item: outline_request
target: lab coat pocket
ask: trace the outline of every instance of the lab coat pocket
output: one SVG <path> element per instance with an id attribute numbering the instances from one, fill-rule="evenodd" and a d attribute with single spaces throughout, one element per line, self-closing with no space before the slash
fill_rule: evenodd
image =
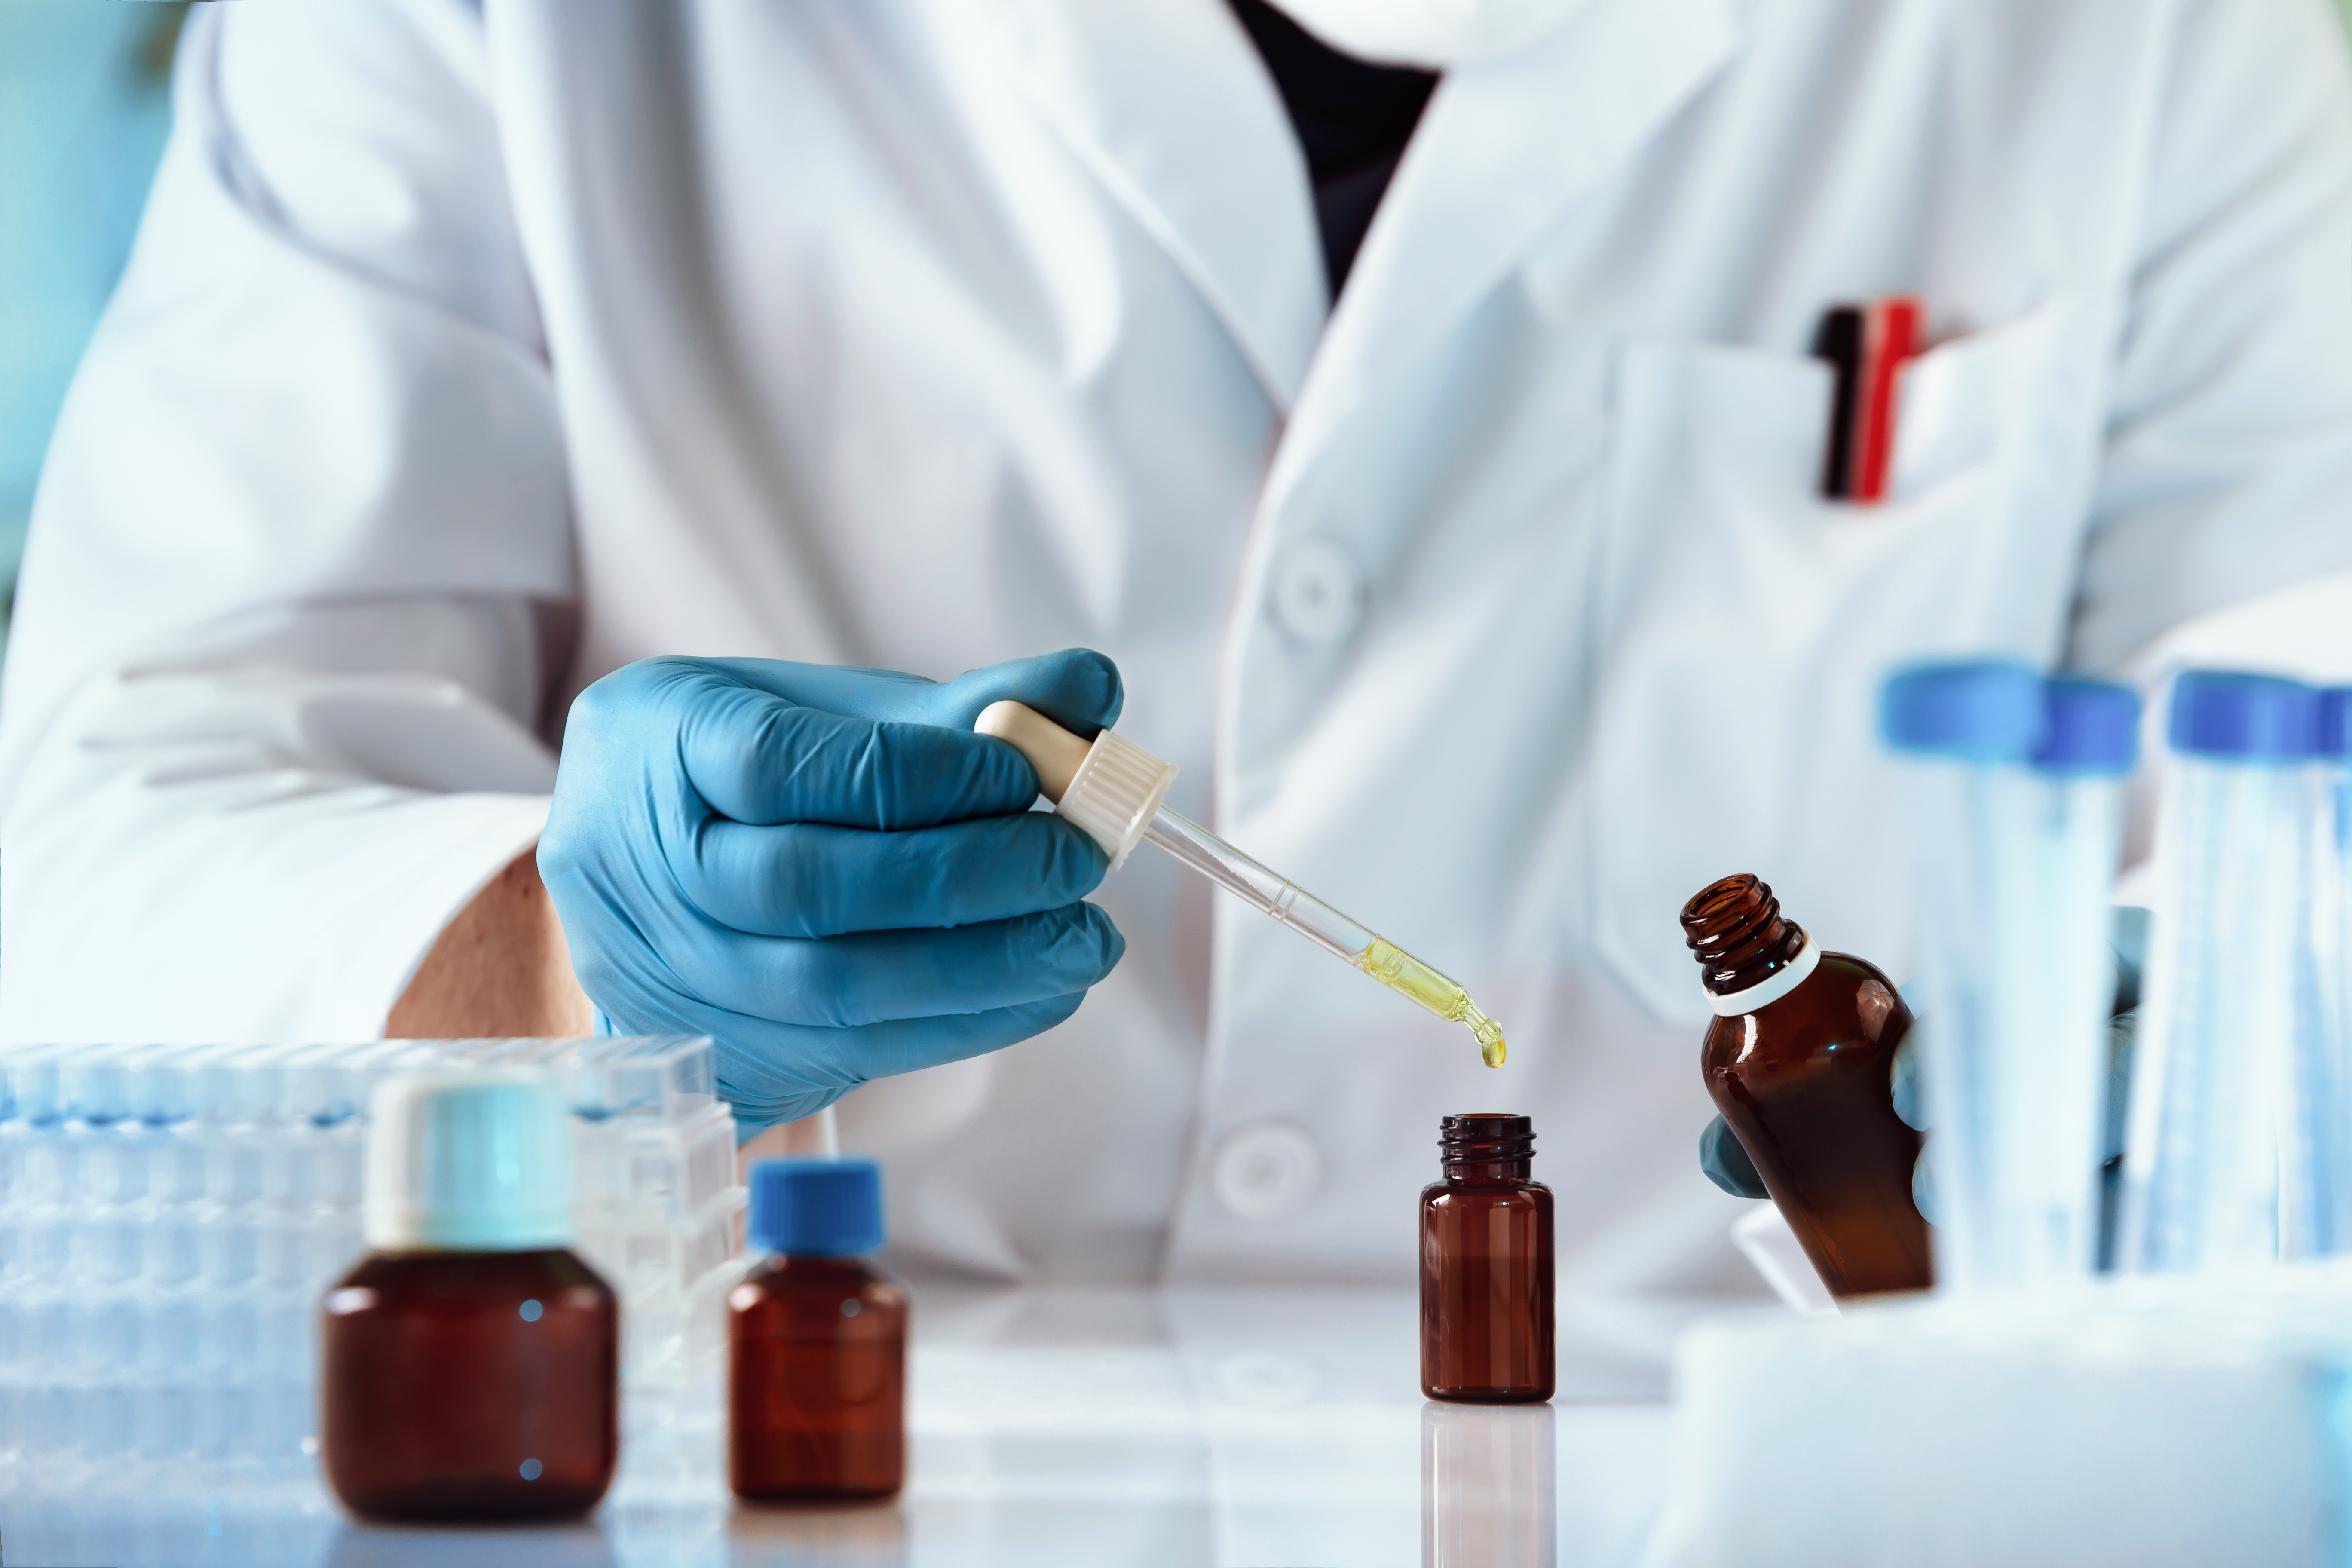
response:
<path id="1" fill-rule="evenodd" d="M 1874 735 L 1874 693 L 1891 666 L 1920 656 L 2000 651 L 2042 659 L 2060 646 L 2074 550 L 2052 531 L 2080 528 L 2049 495 L 2037 418 L 2067 378 L 2053 369 L 2075 338 L 2054 305 L 1995 331 L 1954 342 L 1906 368 L 1890 500 L 1867 509 L 1822 499 L 1820 480 L 1833 387 L 1825 363 L 1734 348 L 1683 344 L 1629 344 L 1618 363 L 1611 497 L 1595 616 L 1602 640 L 1590 792 L 1592 930 L 1611 965 L 1655 1012 L 1698 1020 L 1705 1009 L 1676 918 L 1683 901 L 1714 879 L 1745 869 L 1763 875 L 1821 940 L 1898 966 L 1907 959 L 1908 908 L 1899 873 L 1888 768 Z"/>

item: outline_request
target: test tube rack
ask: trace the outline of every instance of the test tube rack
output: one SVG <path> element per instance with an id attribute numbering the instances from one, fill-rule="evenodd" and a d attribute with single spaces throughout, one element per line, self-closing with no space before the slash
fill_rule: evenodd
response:
<path id="1" fill-rule="evenodd" d="M 743 1190 L 736 1182 L 734 1119 L 716 1092 L 714 1051 L 707 1038 L 625 1037 L 257 1047 L 29 1046 L 0 1054 L 0 1489 L 65 1485 L 97 1475 L 118 1486 L 145 1469 L 298 1481 L 316 1467 L 317 1302 L 329 1284 L 361 1256 L 361 1178 L 368 1097 L 382 1077 L 403 1070 L 530 1066 L 557 1074 L 574 1115 L 575 1249 L 611 1283 L 622 1301 L 623 1454 L 616 1499 L 716 1493 L 719 1475 L 724 1295 L 739 1277 Z"/>
<path id="2" fill-rule="evenodd" d="M 2336 1568 L 2352 1541 L 2352 1259 L 2240 1272 L 2110 1279 L 2074 1291 L 1892 1296 L 1845 1303 L 1842 1313 L 1805 1319 L 1779 1310 L 1720 1314 L 1687 1329 L 1675 1348 L 1675 1488 L 1647 1560 L 1662 1568 L 1876 1568 L 1886 1563 L 2071 1568 L 2095 1563 L 2190 1568 L 2219 1563 Z M 1759 1456 L 1836 1455 L 1791 1475 Z"/>

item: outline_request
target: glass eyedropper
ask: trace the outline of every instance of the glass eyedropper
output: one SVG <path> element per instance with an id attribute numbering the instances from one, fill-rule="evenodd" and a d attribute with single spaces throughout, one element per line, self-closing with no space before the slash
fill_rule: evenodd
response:
<path id="1" fill-rule="evenodd" d="M 1507 1058 L 1503 1030 L 1478 1008 L 1460 984 L 1160 803 L 1177 770 L 1107 730 L 1091 744 L 1020 703 L 996 702 L 982 713 L 974 729 L 1006 741 L 1028 758 L 1060 815 L 1097 840 L 1118 868 L 1138 842 L 1150 842 L 1250 905 L 1443 1019 L 1465 1025 L 1477 1040 L 1487 1067 L 1499 1068 Z"/>

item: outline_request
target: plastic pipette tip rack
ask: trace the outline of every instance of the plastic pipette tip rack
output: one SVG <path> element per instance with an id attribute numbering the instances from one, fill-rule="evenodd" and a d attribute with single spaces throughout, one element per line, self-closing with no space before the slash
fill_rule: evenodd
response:
<path id="1" fill-rule="evenodd" d="M 0 1489 L 46 1488 L 92 1476 L 121 1487 L 143 1475 L 306 1481 L 315 1467 L 317 1303 L 325 1288 L 362 1253 L 360 1205 L 365 1105 L 375 1083 L 392 1071 L 497 1065 L 541 1067 L 559 1074 L 574 1114 L 575 1248 L 623 1298 L 623 1461 L 615 1498 L 712 1493 L 719 1486 L 724 1294 L 740 1274 L 733 1116 L 717 1098 L 711 1044 L 697 1037 L 386 1042 L 339 1047 L 25 1047 L 0 1058 Z"/>

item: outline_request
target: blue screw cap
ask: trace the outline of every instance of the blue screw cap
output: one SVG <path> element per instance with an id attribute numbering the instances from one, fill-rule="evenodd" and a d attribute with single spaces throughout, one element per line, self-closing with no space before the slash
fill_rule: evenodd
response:
<path id="1" fill-rule="evenodd" d="M 757 1163 L 750 1173 L 746 1241 L 757 1251 L 792 1256 L 849 1256 L 878 1251 L 885 1242 L 879 1168 L 867 1160 L 772 1160 Z"/>
<path id="2" fill-rule="evenodd" d="M 2340 758 L 2352 754 L 2352 689 L 2338 688 L 2318 693 L 2317 749 L 2322 756 Z"/>
<path id="3" fill-rule="evenodd" d="M 2318 693 L 2302 683 L 2281 678 L 2226 672 L 2193 671 L 2181 675 L 2175 683 L 2169 716 L 2169 741 L 2174 751 L 2185 754 L 2226 760 L 2281 763 L 2306 761 L 2319 752 L 2321 705 Z"/>
<path id="4" fill-rule="evenodd" d="M 2045 731 L 2031 760 L 2043 772 L 2095 775 L 2126 775 L 2137 766 L 2141 701 L 2133 689 L 2108 682 L 2055 679 L 2047 684 Z"/>
<path id="5" fill-rule="evenodd" d="M 1979 762 L 2025 762 L 2042 739 L 2045 721 L 2044 683 L 2039 672 L 2023 664 L 2005 660 L 1916 666 L 1891 676 L 1882 694 L 1881 717 L 1884 738 L 1895 750 Z"/>

